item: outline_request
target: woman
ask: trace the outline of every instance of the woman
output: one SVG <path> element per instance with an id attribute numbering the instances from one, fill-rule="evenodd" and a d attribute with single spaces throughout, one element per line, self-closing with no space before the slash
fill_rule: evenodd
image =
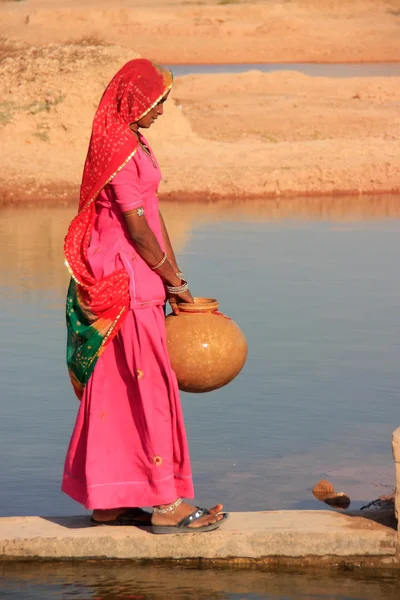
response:
<path id="1" fill-rule="evenodd" d="M 92 524 L 127 525 L 151 524 L 154 533 L 198 532 L 216 529 L 224 517 L 220 503 L 211 510 L 194 508 L 181 499 L 194 497 L 189 455 L 176 379 L 167 355 L 164 313 L 166 294 L 175 314 L 179 312 L 177 301 L 194 302 L 179 270 L 163 219 L 159 213 L 157 191 L 161 176 L 157 161 L 139 129 L 148 129 L 163 112 L 163 105 L 172 87 L 172 73 L 143 59 L 129 61 L 116 75 L 106 89 L 96 112 L 83 176 L 78 214 L 72 222 L 65 240 L 66 262 L 72 277 L 67 299 L 67 362 L 72 383 L 81 403 L 66 459 L 62 489 L 74 499 L 93 510 Z M 152 514 L 143 510 L 139 506 L 153 506 Z"/>

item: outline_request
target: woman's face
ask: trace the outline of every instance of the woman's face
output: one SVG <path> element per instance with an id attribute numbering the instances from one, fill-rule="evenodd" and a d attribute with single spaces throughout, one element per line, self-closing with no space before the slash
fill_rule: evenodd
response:
<path id="1" fill-rule="evenodd" d="M 137 122 L 138 127 L 147 129 L 156 121 L 159 116 L 163 115 L 163 106 L 168 97 L 169 93 L 153 108 L 153 109 Z"/>

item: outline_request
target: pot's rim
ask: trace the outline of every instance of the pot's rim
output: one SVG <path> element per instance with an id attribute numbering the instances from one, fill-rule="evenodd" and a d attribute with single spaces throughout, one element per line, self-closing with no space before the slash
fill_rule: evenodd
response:
<path id="1" fill-rule="evenodd" d="M 214 298 L 200 297 L 194 297 L 194 303 L 190 303 L 180 302 L 178 304 L 180 310 L 184 312 L 206 313 L 211 312 L 218 310 L 219 305 L 218 300 Z"/>

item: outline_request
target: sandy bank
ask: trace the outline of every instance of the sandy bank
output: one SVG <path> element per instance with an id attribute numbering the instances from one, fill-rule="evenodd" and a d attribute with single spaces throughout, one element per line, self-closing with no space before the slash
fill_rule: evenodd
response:
<path id="1" fill-rule="evenodd" d="M 344 193 L 357 194 L 400 190 L 400 123 L 398 112 L 400 77 L 339 79 L 315 78 L 292 72 L 259 73 L 250 72 L 237 75 L 206 75 L 177 78 L 171 99 L 166 105 L 165 115 L 149 132 L 148 137 L 160 160 L 164 177 L 161 195 L 200 200 L 222 197 L 257 197 L 294 194 L 307 195 Z M 8 57 L 0 63 L 0 144 L 8 150 L 2 158 L 1 199 L 2 204 L 36 197 L 62 197 L 68 199 L 75 195 L 79 184 L 94 112 L 104 87 L 118 68 L 137 54 L 126 48 L 82 43 L 32 47 L 24 51 L 9 43 Z"/>
<path id="2" fill-rule="evenodd" d="M 27 0 L 20 2 L 2 0 L 0 4 L 0 34 L 36 45 L 80 40 L 92 37 L 129 48 L 162 63 L 304 62 L 391 61 L 400 59 L 400 8 L 397 0 L 264 0 L 257 2 L 242 0 L 115 0 Z"/>

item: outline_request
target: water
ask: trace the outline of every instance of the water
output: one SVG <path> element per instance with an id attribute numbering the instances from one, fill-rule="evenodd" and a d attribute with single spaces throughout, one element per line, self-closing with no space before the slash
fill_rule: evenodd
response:
<path id="1" fill-rule="evenodd" d="M 400 63 L 346 63 L 334 64 L 324 63 L 320 64 L 306 63 L 281 63 L 269 64 L 263 63 L 245 64 L 241 63 L 239 64 L 221 64 L 173 65 L 169 65 L 175 76 L 180 76 L 192 74 L 197 74 L 240 73 L 255 70 L 263 72 L 288 71 L 296 71 L 307 75 L 319 77 L 371 77 L 400 76 Z"/>
<path id="2" fill-rule="evenodd" d="M 222 500 L 230 510 L 326 508 L 312 497 L 311 488 L 323 476 L 352 498 L 352 509 L 391 491 L 395 482 L 390 443 L 392 430 L 399 424 L 400 348 L 398 257 L 400 248 L 400 209 L 397 197 L 265 200 L 255 202 L 180 205 L 170 204 L 163 208 L 181 263 L 195 295 L 218 297 L 221 310 L 236 320 L 249 340 L 249 356 L 244 370 L 233 383 L 208 395 L 182 395 L 193 463 L 198 502 L 205 504 Z M 1 330 L 0 375 L 2 381 L 0 435 L 0 515 L 81 514 L 87 512 L 59 491 L 63 460 L 78 407 L 64 365 L 64 298 L 68 277 L 63 265 L 62 240 L 75 209 L 60 207 L 0 211 Z"/>
<path id="3" fill-rule="evenodd" d="M 400 204 L 397 196 L 361 198 L 293 199 L 210 204 L 166 205 L 162 209 L 182 265 L 190 281 L 193 294 L 218 297 L 222 310 L 235 319 L 248 337 L 249 357 L 242 374 L 227 387 L 207 395 L 182 395 L 199 503 L 224 502 L 229 510 L 328 508 L 314 499 L 310 490 L 321 477 L 329 478 L 337 489 L 350 494 L 353 509 L 393 489 L 394 478 L 390 444 L 391 431 L 399 424 L 400 350 L 398 254 L 400 249 Z M 29 209 L 3 209 L 0 213 L 1 330 L 0 373 L 2 384 L 0 434 L 0 515 L 81 514 L 87 512 L 59 491 L 64 455 L 78 407 L 64 366 L 64 298 L 68 277 L 63 266 L 62 239 L 75 209 L 60 207 Z M 207 570 L 100 563 L 41 565 L 0 564 L 0 599 L 46 600 L 51 598 L 113 600 L 136 598 L 148 600 L 320 600 L 397 600 L 399 580 L 393 575 L 366 580 L 361 574 L 285 574 L 256 571 Z"/>
<path id="4" fill-rule="evenodd" d="M 0 589 L 0 599 L 11 600 L 45 600 L 57 598 L 64 600 L 121 600 L 126 599 L 149 600 L 373 600 L 398 600 L 399 577 L 394 574 L 381 575 L 373 579 L 361 574 L 298 573 L 294 572 L 267 572 L 260 570 L 202 569 L 173 566 L 164 567 L 159 565 L 138 566 L 131 564 L 103 563 L 54 564 L 49 566 L 4 564 L 0 567 L 0 576 L 3 580 Z"/>

